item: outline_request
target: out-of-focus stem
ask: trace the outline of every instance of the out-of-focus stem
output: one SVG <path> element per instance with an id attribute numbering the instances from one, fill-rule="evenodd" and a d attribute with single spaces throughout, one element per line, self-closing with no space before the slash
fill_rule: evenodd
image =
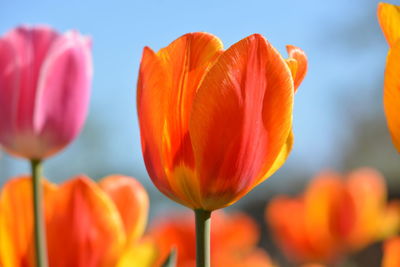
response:
<path id="1" fill-rule="evenodd" d="M 195 212 L 196 234 L 196 267 L 210 267 L 210 234 L 211 212 L 209 211 L 201 210 L 196 208 Z"/>
<path id="2" fill-rule="evenodd" d="M 46 237 L 44 221 L 43 202 L 43 193 L 41 181 L 42 171 L 42 165 L 41 160 L 31 160 L 32 184 L 34 220 L 35 256 L 36 267 L 48 267 L 47 259 Z"/>

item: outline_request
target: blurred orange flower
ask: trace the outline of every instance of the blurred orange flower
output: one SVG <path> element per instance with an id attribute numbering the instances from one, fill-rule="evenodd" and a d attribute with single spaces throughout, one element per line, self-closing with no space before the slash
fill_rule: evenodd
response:
<path id="1" fill-rule="evenodd" d="M 384 108 L 388 125 L 394 145 L 400 153 L 400 113 L 398 108 L 400 104 L 400 6 L 384 3 L 379 3 L 377 11 L 378 19 L 383 32 L 389 46 L 389 50 L 386 61 L 386 65 L 384 81 Z"/>
<path id="2" fill-rule="evenodd" d="M 399 267 L 400 265 L 400 237 L 398 236 L 385 241 L 383 245 L 383 254 L 382 267 Z"/>
<path id="3" fill-rule="evenodd" d="M 78 176 L 59 186 L 50 183 L 43 179 L 46 224 L 49 262 L 49 266 L 66 267 L 133 266 L 145 266 L 155 258 L 155 249 L 151 242 L 140 240 L 147 222 L 149 201 L 147 193 L 140 183 L 130 177 L 116 175 L 103 178 L 98 185 L 85 176 Z M 25 267 L 34 266 L 33 259 L 33 221 L 31 194 L 31 179 L 27 177 L 20 177 L 9 180 L 3 187 L 0 197 L 0 267 L 12 267 L 21 266 Z M 123 265 L 127 258 L 133 259 L 130 265 Z M 133 257 L 129 255 L 138 252 Z"/>
<path id="4" fill-rule="evenodd" d="M 266 210 L 266 218 L 278 243 L 288 257 L 294 261 L 307 263 L 312 262 L 329 263 L 340 259 L 345 254 L 362 248 L 375 241 L 394 234 L 399 224 L 400 205 L 395 202 L 386 205 L 386 189 L 383 177 L 373 169 L 363 168 L 350 173 L 345 181 L 339 174 L 331 172 L 323 172 L 311 181 L 304 194 L 296 198 L 281 196 L 274 199 L 268 206 Z"/>
<path id="5" fill-rule="evenodd" d="M 269 177 L 285 162 L 293 144 L 292 123 L 293 94 L 305 76 L 307 68 L 307 58 L 302 50 L 293 46 L 287 46 L 289 57 L 286 61 L 263 36 L 256 34 L 246 37 L 224 51 L 222 43 L 217 37 L 207 33 L 190 33 L 182 36 L 157 52 L 145 46 L 141 62 L 137 90 L 137 103 L 143 155 L 148 172 L 153 182 L 161 192 L 170 198 L 190 208 L 211 211 L 231 205 L 257 185 Z"/>
<path id="6" fill-rule="evenodd" d="M 259 237 L 259 230 L 253 219 L 246 215 L 241 213 L 227 214 L 220 212 L 212 213 L 211 240 L 211 260 L 212 266 L 219 267 L 237 267 L 269 267 L 274 266 L 265 251 L 256 247 Z M 154 224 L 150 229 L 149 234 L 157 243 L 160 254 L 159 263 L 155 266 L 160 266 L 161 263 L 167 256 L 173 247 L 177 248 L 177 267 L 195 267 L 195 232 L 194 219 L 190 214 L 184 213 L 156 219 Z"/>

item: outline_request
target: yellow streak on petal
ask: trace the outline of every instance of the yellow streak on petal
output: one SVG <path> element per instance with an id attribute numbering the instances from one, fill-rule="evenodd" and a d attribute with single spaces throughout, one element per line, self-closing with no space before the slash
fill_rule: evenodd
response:
<path id="1" fill-rule="evenodd" d="M 298 63 L 295 59 L 291 58 L 289 58 L 285 59 L 285 60 L 291 72 L 291 74 L 294 80 L 294 77 L 296 77 L 296 75 L 298 67 Z"/>
<path id="2" fill-rule="evenodd" d="M 282 147 L 280 151 L 278 156 L 272 166 L 266 174 L 266 175 L 262 177 L 263 178 L 258 181 L 258 184 L 264 181 L 271 176 L 284 164 L 290 153 L 292 149 L 294 142 L 294 136 L 293 131 L 291 131 L 288 137 L 286 142 Z"/>
<path id="3" fill-rule="evenodd" d="M 123 253 L 116 266 L 117 267 L 134 267 L 132 266 L 149 267 L 154 266 L 154 264 L 158 258 L 159 253 L 154 243 L 148 240 L 140 243 L 134 246 L 128 247 Z"/>
<path id="4" fill-rule="evenodd" d="M 180 199 L 177 201 L 184 205 L 193 209 L 198 208 L 202 208 L 202 204 L 201 200 L 199 179 L 197 178 L 197 174 L 190 168 L 184 165 L 179 165 L 174 168 L 173 173 L 167 175 L 171 188 L 174 190 L 175 194 Z"/>

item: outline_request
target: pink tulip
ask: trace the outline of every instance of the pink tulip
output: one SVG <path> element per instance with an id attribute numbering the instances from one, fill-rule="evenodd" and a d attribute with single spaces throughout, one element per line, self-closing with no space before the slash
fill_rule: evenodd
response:
<path id="1" fill-rule="evenodd" d="M 92 73 L 91 46 L 91 40 L 75 31 L 69 31 L 64 34 L 60 34 L 47 26 L 29 27 L 21 26 L 10 31 L 0 38 L 0 145 L 11 154 L 30 159 L 42 159 L 50 156 L 58 152 L 71 142 L 80 132 L 87 114 Z"/>

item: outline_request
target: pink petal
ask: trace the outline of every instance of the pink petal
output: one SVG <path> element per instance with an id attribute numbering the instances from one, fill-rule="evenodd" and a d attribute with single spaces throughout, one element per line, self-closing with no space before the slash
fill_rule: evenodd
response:
<path id="1" fill-rule="evenodd" d="M 40 27 L 30 28 L 21 26 L 11 31 L 3 38 L 8 41 L 15 51 L 15 59 L 16 61 L 15 68 L 20 74 L 18 78 L 18 86 L 12 91 L 13 107 L 14 117 L 13 117 L 16 129 L 14 130 L 23 131 L 31 130 L 33 123 L 33 114 L 36 91 L 40 69 L 50 47 L 58 35 L 55 31 L 47 27 Z"/>
<path id="2" fill-rule="evenodd" d="M 40 73 L 35 105 L 34 120 L 34 130 L 50 141 L 53 145 L 61 148 L 69 143 L 72 139 L 76 137 L 83 125 L 88 109 L 92 72 L 91 53 L 90 49 L 91 43 L 89 39 L 80 35 L 77 32 L 71 31 L 65 34 L 56 40 L 44 62 Z"/>
<path id="3" fill-rule="evenodd" d="M 15 116 L 15 110 L 16 104 L 17 99 L 15 93 L 18 89 L 19 83 L 20 70 L 17 66 L 16 53 L 14 48 L 10 42 L 7 39 L 3 38 L 0 41 L 0 142 L 2 143 L 7 142 L 8 136 L 13 130 L 13 119 Z"/>

